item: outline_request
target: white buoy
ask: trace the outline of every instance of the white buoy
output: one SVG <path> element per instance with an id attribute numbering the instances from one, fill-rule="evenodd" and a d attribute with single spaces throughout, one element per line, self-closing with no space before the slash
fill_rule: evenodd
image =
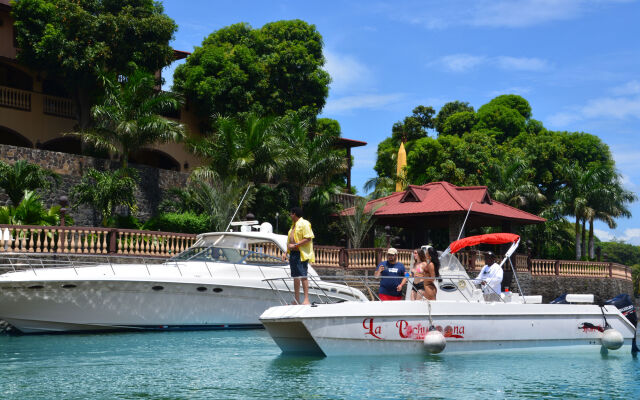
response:
<path id="1" fill-rule="evenodd" d="M 624 341 L 622 334 L 618 331 L 612 328 L 606 328 L 602 336 L 601 341 L 603 346 L 610 350 L 617 350 L 623 345 Z"/>
<path id="2" fill-rule="evenodd" d="M 424 340 L 424 344 L 425 348 L 429 353 L 433 354 L 437 354 L 443 351 L 446 345 L 446 340 L 443 334 L 439 331 L 435 329 L 432 329 L 425 335 Z"/>

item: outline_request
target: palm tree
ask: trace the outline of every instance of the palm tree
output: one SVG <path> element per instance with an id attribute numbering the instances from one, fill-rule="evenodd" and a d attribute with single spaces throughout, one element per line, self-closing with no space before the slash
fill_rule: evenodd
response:
<path id="1" fill-rule="evenodd" d="M 564 186 L 560 188 L 558 195 L 558 199 L 565 213 L 571 215 L 575 216 L 575 254 L 576 260 L 580 260 L 582 256 L 581 233 L 580 224 L 587 214 L 588 202 L 587 197 L 591 191 L 590 186 L 594 180 L 593 176 L 596 172 L 595 168 L 586 170 L 576 164 L 564 168 L 563 174 L 565 178 Z"/>
<path id="2" fill-rule="evenodd" d="M 216 172 L 201 168 L 194 171 L 189 179 L 187 190 L 192 202 L 198 206 L 200 210 L 209 217 L 210 223 L 210 228 L 214 231 L 220 232 L 225 231 L 249 184 L 240 181 L 233 177 L 223 179 Z M 243 203 L 245 209 L 253 200 L 253 193 L 250 189 Z"/>
<path id="3" fill-rule="evenodd" d="M 0 223 L 4 224 L 19 225 L 44 225 L 51 226 L 60 224 L 60 206 L 54 206 L 47 210 L 44 208 L 39 195 L 33 191 L 25 190 L 23 194 L 23 198 L 17 206 L 6 206 L 0 207 Z"/>
<path id="4" fill-rule="evenodd" d="M 275 119 L 271 117 L 260 117 L 254 114 L 250 114 L 243 118 L 218 117 L 215 122 L 213 135 L 197 141 L 191 141 L 190 146 L 193 152 L 210 160 L 210 166 L 221 178 L 235 177 L 252 182 L 256 184 L 268 182 L 277 174 L 281 165 L 284 149 L 276 132 L 278 126 Z"/>
<path id="5" fill-rule="evenodd" d="M 85 204 L 94 208 L 101 215 L 101 223 L 103 227 L 109 226 L 111 217 L 116 207 L 123 206 L 127 208 L 134 214 L 137 209 L 135 195 L 136 182 L 138 179 L 137 172 L 131 168 L 127 169 L 119 169 L 115 171 L 107 171 L 103 172 L 90 168 L 86 172 L 81 179 L 81 182 L 72 188 L 71 195 L 72 202 L 75 209 L 80 205 Z"/>
<path id="6" fill-rule="evenodd" d="M 48 169 L 40 167 L 39 165 L 29 163 L 23 159 L 11 165 L 0 160 L 0 187 L 5 190 L 11 201 L 14 206 L 19 205 L 26 190 L 34 190 L 42 188 L 49 190 L 54 182 L 56 185 L 60 180 L 59 175 Z"/>
<path id="7" fill-rule="evenodd" d="M 367 192 L 371 191 L 368 198 L 376 199 L 388 196 L 394 193 L 397 180 L 393 178 L 383 176 L 379 176 L 370 179 L 366 182 L 363 189 Z M 405 182 L 403 186 L 405 186 L 409 183 Z"/>
<path id="8" fill-rule="evenodd" d="M 281 135 L 282 142 L 285 146 L 286 153 L 283 157 L 282 174 L 286 180 L 293 188 L 295 198 L 299 206 L 302 206 L 303 189 L 313 184 L 318 185 L 326 185 L 332 176 L 345 170 L 346 166 L 344 158 L 333 149 L 335 138 L 328 135 L 309 135 L 307 122 L 295 118 L 282 124 Z"/>
<path id="9" fill-rule="evenodd" d="M 366 198 L 358 198 L 353 209 L 353 214 L 347 215 L 342 217 L 343 229 L 349 238 L 350 242 L 352 248 L 360 248 L 365 237 L 375 222 L 374 213 L 386 203 L 380 202 L 367 207 L 368 202 Z"/>
<path id="10" fill-rule="evenodd" d="M 120 154 L 123 171 L 127 169 L 129 156 L 141 148 L 155 144 L 182 140 L 185 136 L 185 129 L 183 125 L 160 115 L 164 112 L 175 111 L 181 105 L 176 95 L 166 92 L 161 92 L 157 90 L 154 76 L 137 68 L 132 74 L 119 81 L 115 75 L 102 73 L 100 79 L 105 92 L 102 101 L 91 109 L 91 115 L 93 119 L 93 127 L 85 131 L 69 133 L 71 135 L 79 136 L 83 141 L 110 152 Z"/>
<path id="11" fill-rule="evenodd" d="M 598 187 L 589 194 L 589 206 L 586 210 L 586 218 L 589 224 L 588 254 L 590 259 L 595 258 L 594 233 L 594 220 L 599 220 L 607 224 L 610 229 L 615 229 L 617 225 L 615 218 L 622 217 L 631 218 L 631 213 L 626 205 L 638 199 L 637 196 L 632 192 L 625 190 L 622 186 L 620 176 L 617 172 L 610 168 L 603 168 L 602 172 L 596 175 L 598 181 L 594 184 Z M 583 237 L 584 235 L 584 224 L 583 226 Z"/>
<path id="12" fill-rule="evenodd" d="M 524 160 L 520 158 L 516 158 L 497 165 L 493 168 L 493 178 L 491 181 L 493 185 L 492 192 L 492 197 L 498 201 L 517 208 L 524 208 L 543 203 L 546 199 L 539 189 L 529 178 L 529 164 Z"/>

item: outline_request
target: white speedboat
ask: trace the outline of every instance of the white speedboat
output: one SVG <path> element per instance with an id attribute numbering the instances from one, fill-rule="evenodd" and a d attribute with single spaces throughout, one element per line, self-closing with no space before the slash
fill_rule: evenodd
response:
<path id="1" fill-rule="evenodd" d="M 0 275 L 0 320 L 5 320 L 23 333 L 119 330 L 131 329 L 150 330 L 236 328 L 262 328 L 257 316 L 267 308 L 274 305 L 293 301 L 291 281 L 274 284 L 264 280 L 290 277 L 289 265 L 276 255 L 286 250 L 286 236 L 271 233 L 270 225 L 263 223 L 261 231 L 208 233 L 199 235 L 193 246 L 175 257 L 160 264 L 92 264 L 75 261 L 61 267 L 42 267 L 35 258 L 25 268 Z M 360 291 L 346 286 L 320 280 L 313 268 L 309 266 L 310 286 L 310 300 L 317 303 L 367 299 Z"/>
<path id="2" fill-rule="evenodd" d="M 519 243 L 519 236 L 509 234 L 493 234 L 467 238 L 453 243 L 440 257 L 442 281 L 437 283 L 439 288 L 436 300 L 369 302 L 349 302 L 300 307 L 279 306 L 268 309 L 259 318 L 283 353 L 327 356 L 362 355 L 389 355 L 435 353 L 443 350 L 447 353 L 535 348 L 555 348 L 563 346 L 581 346 L 599 349 L 604 344 L 609 350 L 629 345 L 635 350 L 635 326 L 613 305 L 593 305 L 593 295 L 567 295 L 567 304 L 541 304 L 541 296 L 521 296 L 516 293 L 484 293 L 468 275 L 453 253 L 466 246 L 482 243 L 513 243 L 504 260 L 509 258 Z"/>

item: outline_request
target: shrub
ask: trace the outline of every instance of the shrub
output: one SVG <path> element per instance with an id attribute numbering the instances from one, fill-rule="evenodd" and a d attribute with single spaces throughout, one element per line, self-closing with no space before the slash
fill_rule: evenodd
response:
<path id="1" fill-rule="evenodd" d="M 143 229 L 148 230 L 157 230 L 167 232 L 190 233 L 201 233 L 209 231 L 209 219 L 207 215 L 203 214 L 198 214 L 191 212 L 187 212 L 183 213 L 164 213 L 152 218 L 144 224 Z"/>

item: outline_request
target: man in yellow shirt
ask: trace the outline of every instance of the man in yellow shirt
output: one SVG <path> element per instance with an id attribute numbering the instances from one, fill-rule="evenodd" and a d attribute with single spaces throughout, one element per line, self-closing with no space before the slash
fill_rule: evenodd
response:
<path id="1" fill-rule="evenodd" d="M 289 255 L 289 260 L 291 272 L 291 277 L 294 278 L 294 294 L 295 304 L 300 304 L 299 299 L 300 283 L 302 282 L 304 296 L 304 300 L 302 304 L 310 304 L 309 297 L 309 287 L 307 275 L 308 263 L 315 262 L 315 258 L 312 241 L 314 237 L 310 222 L 302 218 L 303 215 L 301 207 L 295 207 L 291 209 L 292 225 L 288 233 L 287 246 L 287 252 Z"/>

